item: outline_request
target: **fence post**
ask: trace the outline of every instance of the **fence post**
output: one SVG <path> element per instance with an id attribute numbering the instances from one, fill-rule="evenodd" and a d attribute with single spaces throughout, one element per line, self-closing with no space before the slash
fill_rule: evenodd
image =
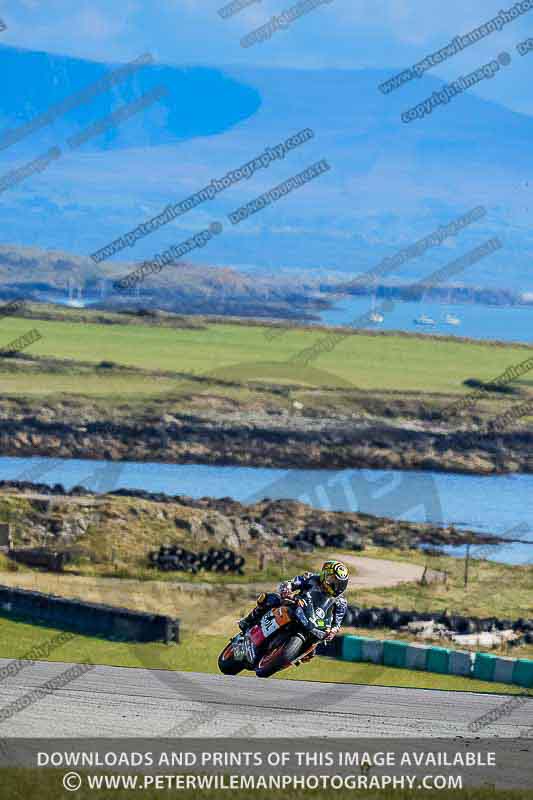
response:
<path id="1" fill-rule="evenodd" d="M 466 590 L 468 583 L 469 571 L 470 549 L 470 543 L 468 543 L 466 547 L 465 567 L 464 580 L 464 586 Z"/>

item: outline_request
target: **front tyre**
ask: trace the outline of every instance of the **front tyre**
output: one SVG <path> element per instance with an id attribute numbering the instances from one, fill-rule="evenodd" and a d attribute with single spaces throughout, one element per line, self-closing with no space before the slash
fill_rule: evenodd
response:
<path id="1" fill-rule="evenodd" d="M 290 665 L 298 656 L 302 650 L 305 642 L 301 636 L 296 635 L 290 637 L 276 646 L 269 652 L 264 655 L 260 660 L 256 670 L 257 677 L 265 678 L 269 677 L 280 670 Z"/>
<path id="2" fill-rule="evenodd" d="M 226 675 L 237 675 L 246 667 L 243 661 L 235 659 L 233 655 L 233 645 L 231 641 L 225 648 L 219 656 L 218 663 L 219 670 Z"/>

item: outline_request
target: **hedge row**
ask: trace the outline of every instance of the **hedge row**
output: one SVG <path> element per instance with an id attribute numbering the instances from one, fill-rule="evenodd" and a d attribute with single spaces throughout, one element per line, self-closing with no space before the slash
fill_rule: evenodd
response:
<path id="1" fill-rule="evenodd" d="M 149 555 L 149 561 L 155 567 L 164 571 L 183 571 L 195 574 L 201 569 L 215 572 L 244 574 L 243 568 L 245 563 L 245 559 L 230 549 L 219 549 L 211 548 L 205 553 L 196 553 L 177 546 L 161 546 L 158 551 L 152 551 Z"/>

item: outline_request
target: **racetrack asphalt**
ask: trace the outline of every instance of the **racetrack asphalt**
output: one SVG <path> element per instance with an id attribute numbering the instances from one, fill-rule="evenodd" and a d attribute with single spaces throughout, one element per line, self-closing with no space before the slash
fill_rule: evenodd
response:
<path id="1" fill-rule="evenodd" d="M 372 685 L 321 683 L 311 681 L 263 680 L 252 677 L 232 677 L 201 673 L 96 666 L 66 685 L 36 699 L 26 707 L 0 722 L 0 737 L 90 737 L 165 736 L 284 737 L 350 737 L 354 735 L 372 737 L 457 737 L 518 736 L 533 725 L 533 698 L 514 698 L 500 695 L 387 687 Z M 0 681 L 0 714 L 12 702 L 35 691 L 47 681 L 62 674 L 74 665 L 54 662 L 37 662 Z M 499 709 L 501 717 L 475 733 L 467 726 L 494 709 Z M 10 662 L 0 659 L 0 669 Z"/>

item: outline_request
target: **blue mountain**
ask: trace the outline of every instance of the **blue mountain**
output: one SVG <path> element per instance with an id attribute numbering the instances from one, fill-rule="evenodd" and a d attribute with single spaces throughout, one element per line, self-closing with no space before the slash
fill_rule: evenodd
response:
<path id="1" fill-rule="evenodd" d="M 196 191 L 306 127 L 315 131 L 313 139 L 149 236 L 115 257 L 121 261 L 148 258 L 218 219 L 224 223 L 224 233 L 191 258 L 199 262 L 273 272 L 296 269 L 357 274 L 477 206 L 486 207 L 485 218 L 390 276 L 398 280 L 416 280 L 496 235 L 505 247 L 460 276 L 464 284 L 493 285 L 531 292 L 533 152 L 533 119 L 466 92 L 414 123 L 403 123 L 401 114 L 443 87 L 441 82 L 428 75 L 384 96 L 377 87 L 396 70 L 310 70 L 228 67 L 218 69 L 147 65 L 119 84 L 0 153 L 0 176 L 56 143 L 65 153 L 44 171 L 1 193 L 2 242 L 65 250 L 85 256 Z M 118 66 L 5 48 L 0 48 L 0 65 L 7 90 L 0 99 L 0 134 L 29 121 Z M 331 170 L 236 226 L 229 224 L 227 214 L 322 158 L 328 160 Z M 100 134 L 72 153 L 64 147 L 64 139 L 162 84 L 168 93 L 146 110 Z"/>
<path id="2" fill-rule="evenodd" d="M 1 46 L 0 51 L 0 73 L 6 78 L 0 99 L 0 148 L 3 133 L 29 123 L 94 86 L 95 94 L 86 101 L 83 97 L 65 113 L 58 113 L 51 123 L 37 130 L 30 141 L 24 140 L 25 148 L 57 143 L 61 136 L 82 129 L 159 87 L 165 91 L 160 99 L 137 116 L 133 116 L 124 124 L 106 129 L 96 140 L 90 140 L 89 147 L 98 150 L 126 147 L 154 147 L 195 137 L 219 134 L 257 111 L 260 104 L 259 92 L 213 69 L 198 67 L 177 68 L 154 64 L 149 54 L 141 54 L 130 62 L 122 79 L 118 73 L 127 65 L 107 64 Z M 98 90 L 98 83 L 112 77 L 109 83 Z"/>

